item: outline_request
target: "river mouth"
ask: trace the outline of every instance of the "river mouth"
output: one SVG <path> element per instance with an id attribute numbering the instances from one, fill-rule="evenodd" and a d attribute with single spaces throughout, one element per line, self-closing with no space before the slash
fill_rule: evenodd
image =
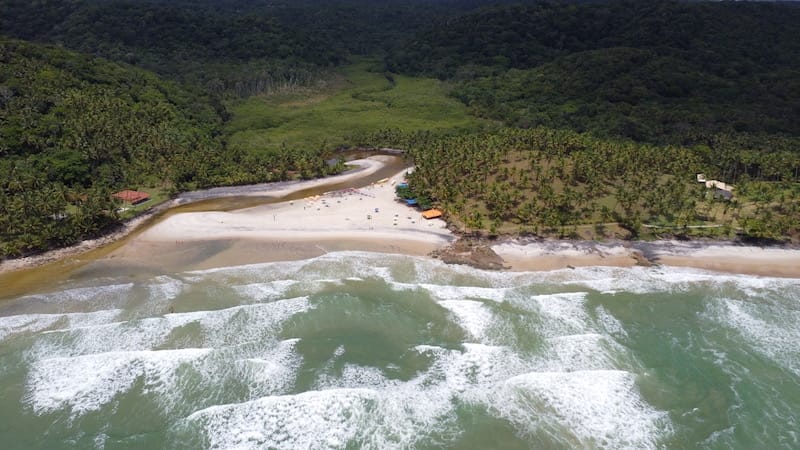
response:
<path id="1" fill-rule="evenodd" d="M 232 195 L 196 201 L 186 204 L 173 207 L 154 215 L 132 232 L 120 239 L 76 255 L 66 257 L 38 266 L 0 274 L 0 300 L 28 293 L 43 292 L 67 280 L 80 269 L 93 262 L 104 258 L 127 245 L 130 241 L 150 227 L 174 215 L 189 212 L 220 211 L 231 211 L 304 198 L 342 189 L 364 187 L 395 174 L 408 167 L 407 162 L 395 153 L 363 150 L 344 151 L 336 155 L 346 161 L 350 161 L 379 155 L 383 157 L 383 166 L 375 172 L 346 182 L 332 183 L 295 191 L 283 196 L 275 197 L 244 195 L 240 196 Z M 170 269 L 179 269 L 174 266 Z"/>

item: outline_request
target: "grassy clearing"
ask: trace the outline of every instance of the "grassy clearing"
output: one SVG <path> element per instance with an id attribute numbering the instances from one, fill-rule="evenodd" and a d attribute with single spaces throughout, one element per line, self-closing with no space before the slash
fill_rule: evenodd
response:
<path id="1" fill-rule="evenodd" d="M 294 149 L 327 147 L 332 148 L 348 145 L 350 136 L 386 129 L 398 129 L 403 131 L 476 129 L 487 122 L 469 115 L 466 106 L 455 99 L 447 96 L 447 85 L 435 79 L 419 78 L 391 74 L 390 78 L 375 68 L 380 67 L 375 61 L 364 60 L 341 69 L 339 73 L 325 84 L 301 92 L 258 96 L 230 103 L 228 107 L 233 112 L 233 118 L 226 128 L 230 144 L 255 152 L 275 151 L 284 147 Z"/>

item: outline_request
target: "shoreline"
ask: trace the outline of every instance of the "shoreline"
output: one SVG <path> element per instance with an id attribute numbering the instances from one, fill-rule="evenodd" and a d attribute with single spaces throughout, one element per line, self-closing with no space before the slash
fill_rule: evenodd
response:
<path id="1" fill-rule="evenodd" d="M 654 266 L 690 268 L 721 273 L 786 278 L 800 278 L 800 249 L 783 247 L 757 247 L 729 241 L 618 241 L 606 242 L 586 241 L 509 239 L 490 246 L 494 251 L 506 261 L 512 271 L 550 270 L 594 266 L 617 267 Z"/>
<path id="2" fill-rule="evenodd" d="M 0 260 L 0 275 L 6 275 L 21 271 L 32 269 L 71 258 L 108 246 L 129 236 L 156 216 L 180 206 L 184 206 L 202 201 L 230 197 L 251 197 L 280 198 L 299 191 L 318 188 L 341 183 L 352 182 L 376 173 L 385 166 L 379 155 L 349 162 L 347 163 L 358 167 L 330 177 L 310 180 L 299 180 L 239 186 L 220 187 L 182 193 L 176 197 L 155 205 L 141 214 L 123 222 L 114 231 L 96 238 L 87 239 L 67 247 L 59 248 L 28 256 L 12 259 Z"/>
<path id="3" fill-rule="evenodd" d="M 83 262 L 146 266 L 154 264 L 153 255 L 158 255 L 158 264 L 171 270 L 203 269 L 261 262 L 272 262 L 305 259 L 336 251 L 365 251 L 435 257 L 441 257 L 443 250 L 464 239 L 449 230 L 442 219 L 424 220 L 418 210 L 407 206 L 395 198 L 394 185 L 403 179 L 405 168 L 382 181 L 360 189 L 348 188 L 302 197 L 315 189 L 353 185 L 386 167 L 393 156 L 376 155 L 350 162 L 358 168 L 324 179 L 217 188 L 181 194 L 124 223 L 121 229 L 102 237 L 30 257 L 0 262 L 0 275 L 11 276 L 21 271 L 77 257 L 93 250 L 109 247 L 110 251 L 95 257 L 90 256 Z M 621 267 L 648 265 L 691 268 L 726 273 L 775 277 L 800 278 L 800 249 L 784 247 L 760 247 L 725 241 L 613 241 L 607 242 L 511 237 L 495 240 L 480 239 L 477 244 L 502 259 L 501 269 L 513 271 L 542 271 L 592 266 Z M 176 207 L 210 199 L 248 196 L 280 201 L 227 211 L 176 212 L 150 224 L 151 219 Z M 108 244 L 121 243 L 117 249 Z"/>

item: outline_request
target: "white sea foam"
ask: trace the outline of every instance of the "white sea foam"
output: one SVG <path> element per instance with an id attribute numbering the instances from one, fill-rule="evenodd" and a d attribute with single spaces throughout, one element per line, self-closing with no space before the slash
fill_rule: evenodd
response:
<path id="1" fill-rule="evenodd" d="M 27 314 L 3 317 L 0 317 L 0 341 L 10 336 L 25 333 L 35 333 L 51 327 L 60 320 L 64 316 L 57 314 Z"/>
<path id="2" fill-rule="evenodd" d="M 606 308 L 601 305 L 595 309 L 595 314 L 598 322 L 602 330 L 612 336 L 618 339 L 627 338 L 628 336 L 621 322 L 614 317 Z"/>
<path id="3" fill-rule="evenodd" d="M 541 358 L 537 362 L 536 366 L 538 371 L 567 371 L 588 370 L 617 369 L 623 366 L 623 358 L 626 352 L 624 347 L 604 335 L 593 333 L 575 335 L 553 337 L 546 339 Z"/>
<path id="4" fill-rule="evenodd" d="M 546 273 L 553 279 L 563 278 L 563 284 L 584 286 L 600 292 L 627 292 L 641 294 L 660 292 L 680 292 L 699 287 L 705 287 L 719 291 L 732 288 L 741 291 L 744 296 L 751 296 L 771 292 L 783 295 L 787 289 L 800 288 L 800 279 L 777 278 L 745 275 L 726 274 L 690 268 L 668 267 L 639 267 L 625 268 L 603 267 L 582 267 L 574 270 Z"/>
<path id="5" fill-rule="evenodd" d="M 291 261 L 271 262 L 213 268 L 186 272 L 184 275 L 186 279 L 194 282 L 204 280 L 211 278 L 216 279 L 249 279 L 253 281 L 262 281 L 266 279 L 287 279 L 291 278 L 290 276 L 307 264 L 308 260 L 299 260 L 295 261 Z"/>
<path id="6" fill-rule="evenodd" d="M 293 395 L 270 396 L 243 403 L 212 407 L 197 412 L 188 417 L 185 424 L 192 435 L 200 431 L 211 448 L 341 448 L 348 447 L 371 448 L 408 448 L 436 433 L 454 437 L 458 434 L 455 406 L 457 401 L 487 403 L 491 386 L 497 386 L 510 377 L 523 372 L 524 365 L 509 348 L 466 343 L 462 349 L 445 349 L 434 346 L 417 346 L 417 351 L 434 356 L 431 368 L 406 382 L 387 378 L 379 368 L 345 364 L 337 377 L 322 376 L 315 390 Z"/>
<path id="7" fill-rule="evenodd" d="M 721 317 L 724 323 L 738 331 L 755 350 L 800 377 L 800 350 L 797 345 L 800 340 L 800 312 L 798 311 L 730 299 L 724 299 Z M 767 320 L 761 317 L 767 315 Z"/>
<path id="8" fill-rule="evenodd" d="M 596 331 L 590 325 L 590 320 L 585 310 L 586 298 L 586 292 L 574 292 L 532 296 L 526 299 L 516 297 L 511 303 L 537 315 L 541 323 L 540 332 L 545 336 L 558 336 L 580 334 Z"/>
<path id="9" fill-rule="evenodd" d="M 176 314 L 170 314 L 164 317 L 171 323 L 170 328 L 176 328 L 196 321 L 204 331 L 204 346 L 211 346 L 230 345 L 246 342 L 258 341 L 275 334 L 277 327 L 283 322 L 294 315 L 308 310 L 312 307 L 306 296 L 272 302 L 238 306 L 216 311 L 205 311 Z"/>
<path id="10" fill-rule="evenodd" d="M 162 303 L 172 301 L 182 292 L 185 285 L 183 281 L 167 276 L 160 276 L 156 278 L 154 283 L 148 284 L 149 300 Z"/>
<path id="11" fill-rule="evenodd" d="M 91 326 L 110 322 L 116 318 L 123 311 L 116 309 L 84 313 L 46 314 L 28 314 L 4 317 L 0 317 L 0 341 L 10 336 L 25 333 L 35 333 L 50 329 L 67 329 Z"/>
<path id="12" fill-rule="evenodd" d="M 165 343 L 174 330 L 192 323 L 198 323 L 203 333 L 197 345 L 203 347 L 214 347 L 258 340 L 274 334 L 278 325 L 293 315 L 307 310 L 311 307 L 306 296 L 273 302 L 251 305 L 245 305 L 214 311 L 200 311 L 172 314 L 164 316 L 75 328 L 45 333 L 35 342 L 30 354 L 35 360 L 55 355 L 69 357 L 97 353 L 126 351 L 149 350 Z"/>
<path id="13" fill-rule="evenodd" d="M 279 341 L 273 348 L 257 357 L 249 358 L 243 361 L 244 365 L 243 376 L 247 379 L 251 395 L 257 397 L 276 394 L 288 391 L 293 387 L 297 371 L 302 363 L 302 359 L 295 350 L 297 339 Z"/>
<path id="14" fill-rule="evenodd" d="M 273 300 L 280 298 L 293 286 L 298 282 L 294 280 L 275 280 L 262 283 L 252 283 L 244 285 L 233 286 L 233 289 L 240 295 L 245 298 L 258 301 Z"/>
<path id="15" fill-rule="evenodd" d="M 377 398 L 377 391 L 364 389 L 339 389 L 335 390 L 313 391 L 287 396 L 271 396 L 244 403 L 211 407 L 191 414 L 186 420 L 188 426 L 199 429 L 205 436 L 210 448 L 256 449 L 261 448 L 286 449 L 309 448 L 342 448 L 356 439 L 369 419 Z"/>
<path id="16" fill-rule="evenodd" d="M 142 379 L 144 392 L 153 392 L 164 398 L 174 395 L 176 382 L 176 369 L 183 364 L 194 362 L 211 351 L 207 349 L 184 349 L 178 350 L 123 352 L 114 352 L 64 358 L 50 358 L 37 361 L 31 367 L 26 386 L 27 390 L 26 401 L 36 414 L 41 414 L 69 408 L 73 416 L 79 416 L 91 411 L 98 410 L 112 401 L 114 397 L 129 390 L 137 380 Z"/>
<path id="17" fill-rule="evenodd" d="M 36 294 L 20 298 L 19 301 L 24 303 L 35 302 L 41 302 L 50 305 L 60 305 L 69 306 L 71 310 L 77 307 L 95 309 L 106 309 L 110 305 L 125 299 L 135 285 L 132 283 L 110 285 L 74 288 L 45 294 Z"/>
<path id="18" fill-rule="evenodd" d="M 490 288 L 470 286 L 436 285 L 426 284 L 420 284 L 419 286 L 427 290 L 436 298 L 443 300 L 455 300 L 478 299 L 489 300 L 497 302 L 503 302 L 506 293 L 506 289 L 500 288 Z"/>
<path id="19" fill-rule="evenodd" d="M 666 413 L 657 411 L 641 399 L 635 385 L 634 374 L 622 371 L 593 370 L 591 371 L 528 373 L 509 379 L 500 390 L 492 405 L 499 415 L 512 422 L 527 435 L 545 434 L 564 445 L 577 448 L 626 448 L 637 449 L 662 447 L 661 440 L 671 432 L 671 424 Z"/>
<path id="20" fill-rule="evenodd" d="M 315 386 L 317 390 L 341 388 L 355 389 L 359 388 L 376 389 L 387 389 L 400 383 L 386 377 L 381 369 L 376 367 L 366 367 L 348 363 L 343 366 L 340 374 L 334 375 L 325 374 L 321 376 Z"/>
<path id="21" fill-rule="evenodd" d="M 475 402 L 483 402 L 490 386 L 521 373 L 530 368 L 531 364 L 522 360 L 508 347 L 479 344 L 463 344 L 463 350 L 449 350 L 438 347 L 424 346 L 415 347 L 419 353 L 432 355 L 437 357 L 429 371 L 417 380 L 421 385 L 438 385 L 450 395 L 456 395 L 463 400 Z"/>
<path id="22" fill-rule="evenodd" d="M 460 324 L 477 342 L 483 342 L 486 337 L 486 331 L 491 326 L 494 321 L 494 316 L 491 310 L 480 301 L 466 300 L 446 300 L 438 303 L 451 311 L 457 317 Z"/>

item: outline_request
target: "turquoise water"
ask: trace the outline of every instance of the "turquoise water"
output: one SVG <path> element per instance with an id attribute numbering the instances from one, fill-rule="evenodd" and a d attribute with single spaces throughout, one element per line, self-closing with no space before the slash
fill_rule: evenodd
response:
<path id="1" fill-rule="evenodd" d="M 5 449 L 118 448 L 452 448 L 465 449 L 678 448 L 800 448 L 800 280 L 724 275 L 677 268 L 591 268 L 540 273 L 486 272 L 423 258 L 345 251 L 310 260 L 157 275 L 122 269 L 91 277 L 91 271 L 51 292 L 13 299 L 0 304 L 0 447 Z"/>

